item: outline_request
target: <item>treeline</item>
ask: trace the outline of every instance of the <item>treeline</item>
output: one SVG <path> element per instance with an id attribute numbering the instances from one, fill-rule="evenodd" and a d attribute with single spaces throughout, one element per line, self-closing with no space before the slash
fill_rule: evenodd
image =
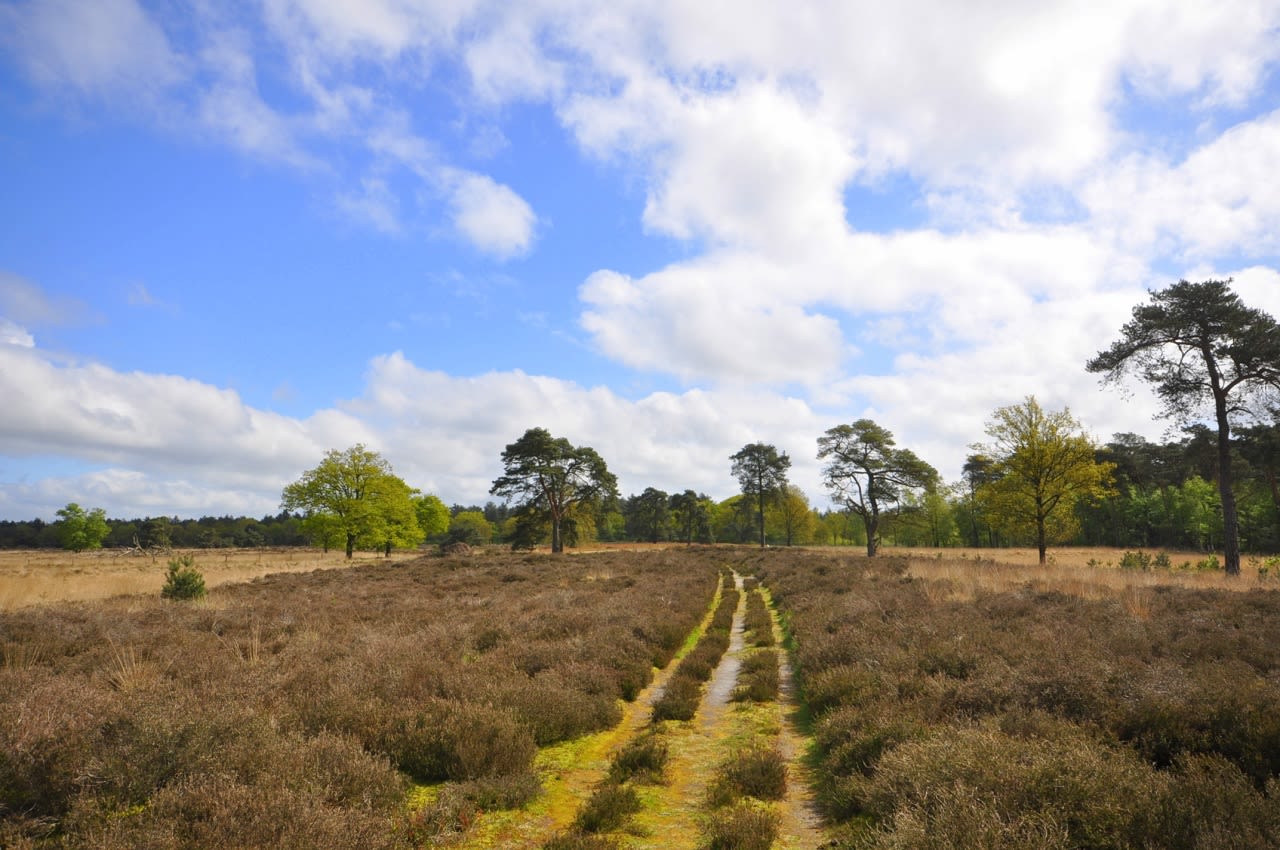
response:
<path id="1" fill-rule="evenodd" d="M 139 519 L 106 519 L 107 530 L 99 545 L 108 548 L 196 548 L 269 547 L 310 545 L 310 538 L 302 531 L 300 515 L 284 512 L 274 516 L 265 516 L 260 519 L 227 516 L 180 519 L 176 517 L 151 517 Z M 23 521 L 0 521 L 0 549 L 64 548 L 64 527 L 68 519 L 50 522 L 35 519 Z"/>

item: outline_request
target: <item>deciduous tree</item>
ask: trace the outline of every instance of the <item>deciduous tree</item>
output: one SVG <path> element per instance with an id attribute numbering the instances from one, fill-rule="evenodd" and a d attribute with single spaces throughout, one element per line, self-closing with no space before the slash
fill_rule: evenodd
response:
<path id="1" fill-rule="evenodd" d="M 440 537 L 449 531 L 451 520 L 450 510 L 439 497 L 431 494 L 414 496 L 413 502 L 419 528 L 427 540 Z"/>
<path id="2" fill-rule="evenodd" d="M 757 511 L 759 542 L 761 549 L 766 546 L 765 525 L 765 508 L 767 500 L 779 498 L 783 494 L 791 462 L 787 453 L 779 453 L 775 446 L 761 443 L 753 443 L 745 446 L 731 458 L 731 472 L 740 484 L 742 495 L 755 499 Z"/>
<path id="3" fill-rule="evenodd" d="M 1028 397 L 1023 403 L 997 409 L 985 429 L 992 443 L 978 448 L 994 460 L 990 479 L 979 489 L 979 496 L 992 522 L 1015 534 L 1029 534 L 1034 537 L 1042 566 L 1046 562 L 1047 545 L 1070 537 L 1077 527 L 1073 506 L 1080 500 L 1098 498 L 1107 492 L 1113 465 L 1096 461 L 1096 447 L 1067 409 L 1051 413 L 1043 410 L 1034 397 Z"/>
<path id="4" fill-rule="evenodd" d="M 1209 404 L 1217 427 L 1218 480 L 1223 516 L 1225 569 L 1229 575 L 1240 574 L 1239 524 L 1231 472 L 1231 431 L 1233 418 L 1242 412 L 1251 400 L 1280 390 L 1280 327 L 1271 315 L 1243 304 L 1227 279 L 1191 283 L 1184 280 L 1150 294 L 1150 302 L 1134 307 L 1131 320 L 1121 328 L 1121 338 L 1088 362 L 1088 371 L 1104 374 L 1104 381 L 1115 381 L 1131 370 L 1153 387 L 1164 404 L 1164 414 L 1181 421 L 1191 421 Z"/>
<path id="5" fill-rule="evenodd" d="M 939 479 L 936 470 L 909 450 L 898 448 L 891 432 L 869 419 L 860 419 L 852 424 L 833 427 L 818 439 L 818 459 L 827 462 L 823 468 L 824 482 L 834 501 L 844 505 L 860 517 L 866 530 L 868 556 L 874 556 L 880 544 L 880 520 L 885 508 L 899 503 L 906 492 L 934 487 Z"/>
<path id="6" fill-rule="evenodd" d="M 79 504 L 72 502 L 56 512 L 59 519 L 59 539 L 63 548 L 76 552 L 100 548 L 110 529 L 103 509 L 95 508 L 86 512 Z"/>
<path id="7" fill-rule="evenodd" d="M 358 444 L 344 451 L 330 450 L 317 467 L 304 473 L 300 479 L 284 488 L 281 503 L 283 510 L 303 512 L 305 526 L 327 545 L 332 542 L 343 542 L 346 556 L 351 558 L 357 544 L 378 548 L 415 545 L 423 540 L 412 499 L 413 492 L 404 481 L 394 474 L 390 465 L 380 454 Z"/>
<path id="8" fill-rule="evenodd" d="M 550 524 L 553 553 L 561 553 L 564 547 L 563 525 L 574 518 L 575 510 L 594 502 L 618 498 L 616 477 L 608 471 L 606 463 L 592 447 L 574 447 L 566 438 L 553 438 L 545 428 L 531 428 L 517 441 L 507 446 L 501 456 L 505 473 L 493 482 L 490 494 L 519 503 L 519 509 L 527 518 L 522 527 L 531 528 L 537 525 L 537 518 L 544 518 Z"/>

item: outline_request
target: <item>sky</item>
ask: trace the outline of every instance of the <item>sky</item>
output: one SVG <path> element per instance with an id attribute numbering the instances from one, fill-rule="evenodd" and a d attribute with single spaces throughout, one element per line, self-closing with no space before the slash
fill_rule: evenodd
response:
<path id="1" fill-rule="evenodd" d="M 1135 305 L 1171 282 L 1232 276 L 1245 303 L 1280 315 L 1280 4 L 1273 0 L 982 0 L 973 3 L 722 0 L 243 0 L 0 0 L 0 519 L 46 518 L 71 500 L 118 517 L 276 514 L 282 488 L 334 450 L 362 443 L 380 452 L 409 484 L 456 504 L 483 504 L 506 447 L 532 426 L 599 451 L 627 496 L 650 486 L 726 498 L 737 491 L 728 458 L 747 443 L 769 442 L 792 458 L 791 480 L 818 506 L 826 504 L 815 443 L 827 428 L 869 417 L 953 481 L 995 409 L 1034 395 L 1046 409 L 1068 409 L 1098 441 L 1126 431 L 1161 440 L 1170 434 L 1147 387 L 1103 387 L 1083 364 L 1113 341 Z"/>

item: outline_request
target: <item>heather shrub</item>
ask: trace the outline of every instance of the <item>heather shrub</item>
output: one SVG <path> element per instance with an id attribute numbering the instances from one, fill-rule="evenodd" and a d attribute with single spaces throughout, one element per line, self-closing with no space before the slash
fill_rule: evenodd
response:
<path id="1" fill-rule="evenodd" d="M 666 742 L 660 737 L 650 732 L 631 739 L 615 756 L 610 765 L 607 777 L 608 782 L 619 784 L 628 780 L 649 783 L 661 783 L 668 756 L 668 748 Z"/>
<path id="2" fill-rule="evenodd" d="M 948 800 L 937 792 L 950 788 L 956 800 L 969 795 L 988 803 L 993 817 L 1000 823 L 1052 825 L 1066 833 L 1071 847 L 1122 848 L 1141 846 L 1148 828 L 1145 811 L 1164 791 L 1166 781 L 1129 752 L 1110 750 L 1084 734 L 1063 731 L 1055 737 L 1039 739 L 1014 738 L 997 731 L 978 728 L 941 729 L 926 738 L 901 744 L 878 760 L 874 774 L 861 780 L 863 809 L 882 823 L 892 822 L 903 811 L 936 826 L 931 819 Z M 964 835 L 950 835 L 952 843 L 964 846 Z M 934 835 L 945 844 L 948 836 Z"/>
<path id="3" fill-rule="evenodd" d="M 819 670 L 805 677 L 803 688 L 804 700 L 813 716 L 818 717 L 844 705 L 862 705 L 882 697 L 886 686 L 881 673 L 859 666 L 843 664 Z"/>
<path id="4" fill-rule="evenodd" d="M 574 830 L 587 833 L 602 833 L 615 831 L 622 827 L 629 817 L 640 810 L 641 804 L 636 791 L 629 786 L 606 783 L 598 788 L 583 806 L 574 822 Z"/>
<path id="5" fill-rule="evenodd" d="M 780 678 L 778 657 L 775 650 L 768 649 L 759 651 L 747 656 L 743 661 L 739 673 L 738 683 L 731 698 L 736 701 L 769 702 L 775 700 L 779 694 Z"/>
<path id="6" fill-rule="evenodd" d="M 785 759 L 775 747 L 749 747 L 735 752 L 718 766 L 714 779 L 708 788 L 708 803 L 712 808 L 730 805 L 745 797 L 750 797 L 760 800 L 780 800 L 785 796 L 787 781 L 787 768 Z"/>
<path id="7" fill-rule="evenodd" d="M 528 773 L 537 748 L 532 735 L 509 711 L 484 705 L 440 700 L 425 706 L 418 711 L 397 716 L 381 730 L 375 749 L 387 753 L 397 766 L 416 780 L 423 782 L 446 780 L 465 781 L 498 775 Z"/>
<path id="8" fill-rule="evenodd" d="M 779 826 L 779 817 L 772 809 L 744 801 L 733 806 L 719 809 L 709 814 L 705 825 L 703 847 L 707 850 L 769 850 L 778 836 Z"/>
<path id="9" fill-rule="evenodd" d="M 753 644 L 758 647 L 769 647 L 774 645 L 775 641 L 773 631 L 773 619 L 761 593 L 757 590 L 748 593 L 744 624 Z"/>
<path id="10" fill-rule="evenodd" d="M 654 723 L 666 720 L 685 721 L 692 719 L 696 712 L 702 698 L 702 686 L 700 681 L 680 675 L 678 670 L 668 681 L 662 695 L 655 703 L 652 710 L 652 719 Z"/>
<path id="11" fill-rule="evenodd" d="M 606 836 L 573 832 L 567 832 L 554 837 L 542 845 L 542 850 L 616 850 L 617 846 L 616 842 Z"/>

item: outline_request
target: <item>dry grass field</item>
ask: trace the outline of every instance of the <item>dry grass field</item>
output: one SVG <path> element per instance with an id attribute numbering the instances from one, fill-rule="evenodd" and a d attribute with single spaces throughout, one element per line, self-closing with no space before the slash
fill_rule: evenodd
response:
<path id="1" fill-rule="evenodd" d="M 208 587 L 249 580 L 269 574 L 309 572 L 313 570 L 338 568 L 347 564 L 343 552 L 304 548 L 279 548 L 275 549 L 196 549 L 141 555 L 119 550 L 102 550 L 78 553 L 55 550 L 18 550 L 0 551 L 0 610 L 10 610 L 57 601 L 88 601 L 122 595 L 158 594 L 164 583 L 168 558 L 191 554 Z M 383 560 L 379 554 L 357 553 L 351 564 L 364 564 Z M 392 561 L 417 557 L 417 552 L 392 552 Z"/>

